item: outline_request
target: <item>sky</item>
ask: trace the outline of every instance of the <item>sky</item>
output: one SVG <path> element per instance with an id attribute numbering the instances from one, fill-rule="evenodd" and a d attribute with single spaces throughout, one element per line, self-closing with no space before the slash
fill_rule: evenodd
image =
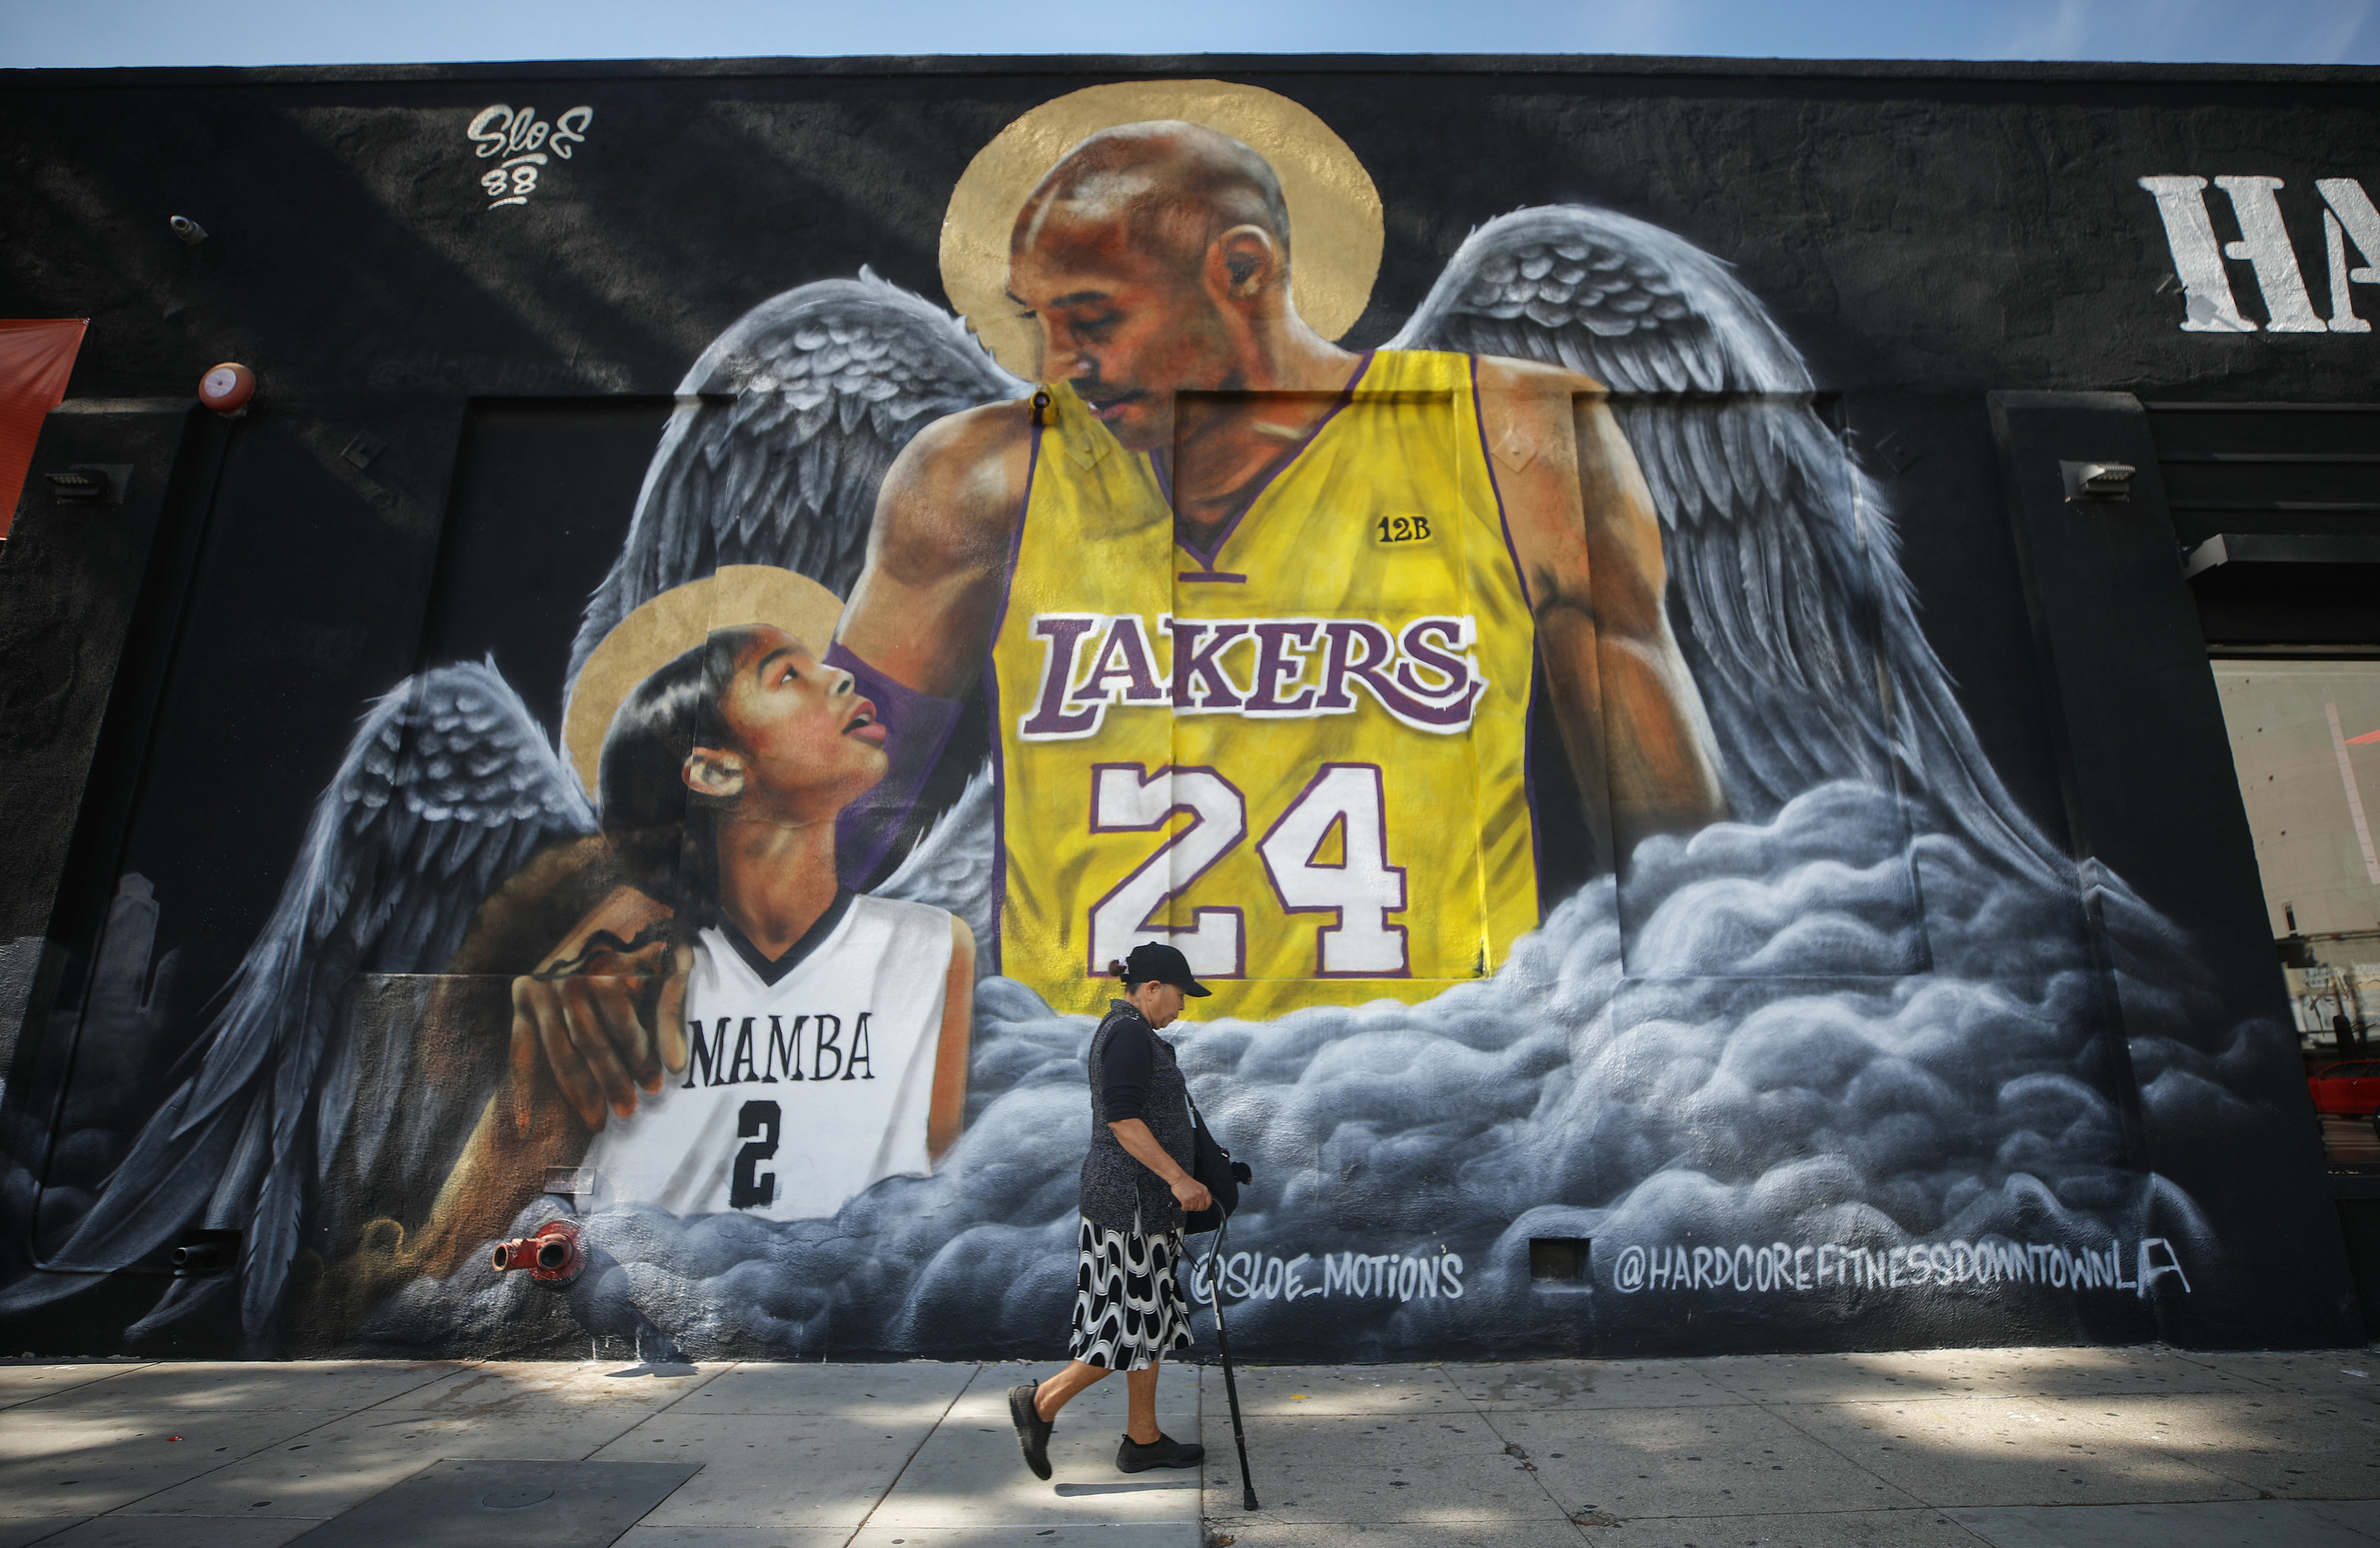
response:
<path id="1" fill-rule="evenodd" d="M 1103 0 L 552 0 L 540 6 L 470 0 L 0 0 L 0 67 L 307 64 L 919 54 L 1452 53 L 1636 54 L 1755 57 L 2380 64 L 2380 0 L 1269 0 L 1264 5 L 1123 4 Z"/>

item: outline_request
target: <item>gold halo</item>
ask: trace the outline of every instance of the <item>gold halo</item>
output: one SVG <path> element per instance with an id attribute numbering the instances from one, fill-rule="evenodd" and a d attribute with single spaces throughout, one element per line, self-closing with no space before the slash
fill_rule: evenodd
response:
<path id="1" fill-rule="evenodd" d="M 828 589 L 808 577 L 772 566 L 728 566 L 704 579 L 676 587 L 642 603 L 613 628 L 592 652 L 571 688 L 564 715 L 564 745 L 586 791 L 597 793 L 601 745 L 623 701 L 652 673 L 707 639 L 713 629 L 760 624 L 774 626 L 799 639 L 821 658 L 832 638 L 844 604 Z"/>
<path id="2" fill-rule="evenodd" d="M 1340 137 L 1310 110 L 1275 92 L 1246 84 L 1200 79 L 1113 83 L 1086 88 L 1046 102 L 1014 120 L 975 156 L 953 191 L 941 236 L 940 264 L 947 297 L 1005 369 L 1030 381 L 1039 377 L 1040 334 L 1005 296 L 1010 238 L 1018 213 L 1031 190 L 1069 149 L 1092 134 L 1123 124 L 1175 119 L 1196 123 L 1238 139 L 1267 158 L 1280 180 L 1290 214 L 1293 304 L 1308 324 L 1326 338 L 1338 339 L 1361 317 L 1378 275 L 1383 243 L 1383 214 L 1378 191 L 1360 161 Z"/>

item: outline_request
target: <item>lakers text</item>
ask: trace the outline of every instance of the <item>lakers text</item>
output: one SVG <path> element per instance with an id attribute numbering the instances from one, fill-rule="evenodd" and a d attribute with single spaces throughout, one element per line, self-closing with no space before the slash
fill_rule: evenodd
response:
<path id="1" fill-rule="evenodd" d="M 1473 655 L 1478 632 L 1472 616 L 1415 617 L 1395 629 L 1368 618 L 1303 617 L 1202 621 L 1160 615 L 1152 628 L 1137 614 L 1045 613 L 1033 616 L 1030 632 L 1044 643 L 1044 666 L 1032 710 L 1018 721 L 1018 736 L 1027 741 L 1073 739 L 1096 735 L 1110 706 L 1159 708 L 1170 714 L 1218 714 L 1291 719 L 1354 713 L 1367 699 L 1405 726 L 1445 736 L 1467 729 L 1488 682 Z M 1159 638 L 1171 640 L 1171 652 L 1156 648 Z"/>

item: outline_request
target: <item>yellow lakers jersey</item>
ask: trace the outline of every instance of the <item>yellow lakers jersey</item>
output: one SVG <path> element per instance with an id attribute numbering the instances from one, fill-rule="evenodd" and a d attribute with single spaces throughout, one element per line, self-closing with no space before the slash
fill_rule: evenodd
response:
<path id="1" fill-rule="evenodd" d="M 1416 1000 L 1488 973 L 1539 916 L 1524 758 L 1534 628 L 1480 434 L 1470 358 L 1422 351 L 1371 355 L 1333 409 L 1205 553 L 1177 540 L 1172 505 L 1148 456 L 1126 452 L 1069 388 L 1050 386 L 992 652 L 992 713 L 999 730 L 1002 889 L 999 968 L 1064 1010 L 1098 1010 L 1113 987 L 1104 969 L 1145 939 L 1174 944 L 1216 997 L 1191 1005 L 1196 1015 L 1268 1018 L 1316 1001 Z"/>

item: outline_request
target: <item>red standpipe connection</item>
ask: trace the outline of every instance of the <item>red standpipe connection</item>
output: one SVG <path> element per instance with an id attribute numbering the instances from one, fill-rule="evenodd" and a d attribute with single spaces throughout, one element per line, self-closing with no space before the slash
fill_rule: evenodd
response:
<path id="1" fill-rule="evenodd" d="M 539 1283 L 556 1286 L 569 1284 L 582 1273 L 586 1260 L 579 1228 L 569 1221 L 558 1219 L 547 1222 L 532 1236 L 496 1243 L 492 1253 L 492 1266 L 499 1272 L 525 1270 Z"/>

